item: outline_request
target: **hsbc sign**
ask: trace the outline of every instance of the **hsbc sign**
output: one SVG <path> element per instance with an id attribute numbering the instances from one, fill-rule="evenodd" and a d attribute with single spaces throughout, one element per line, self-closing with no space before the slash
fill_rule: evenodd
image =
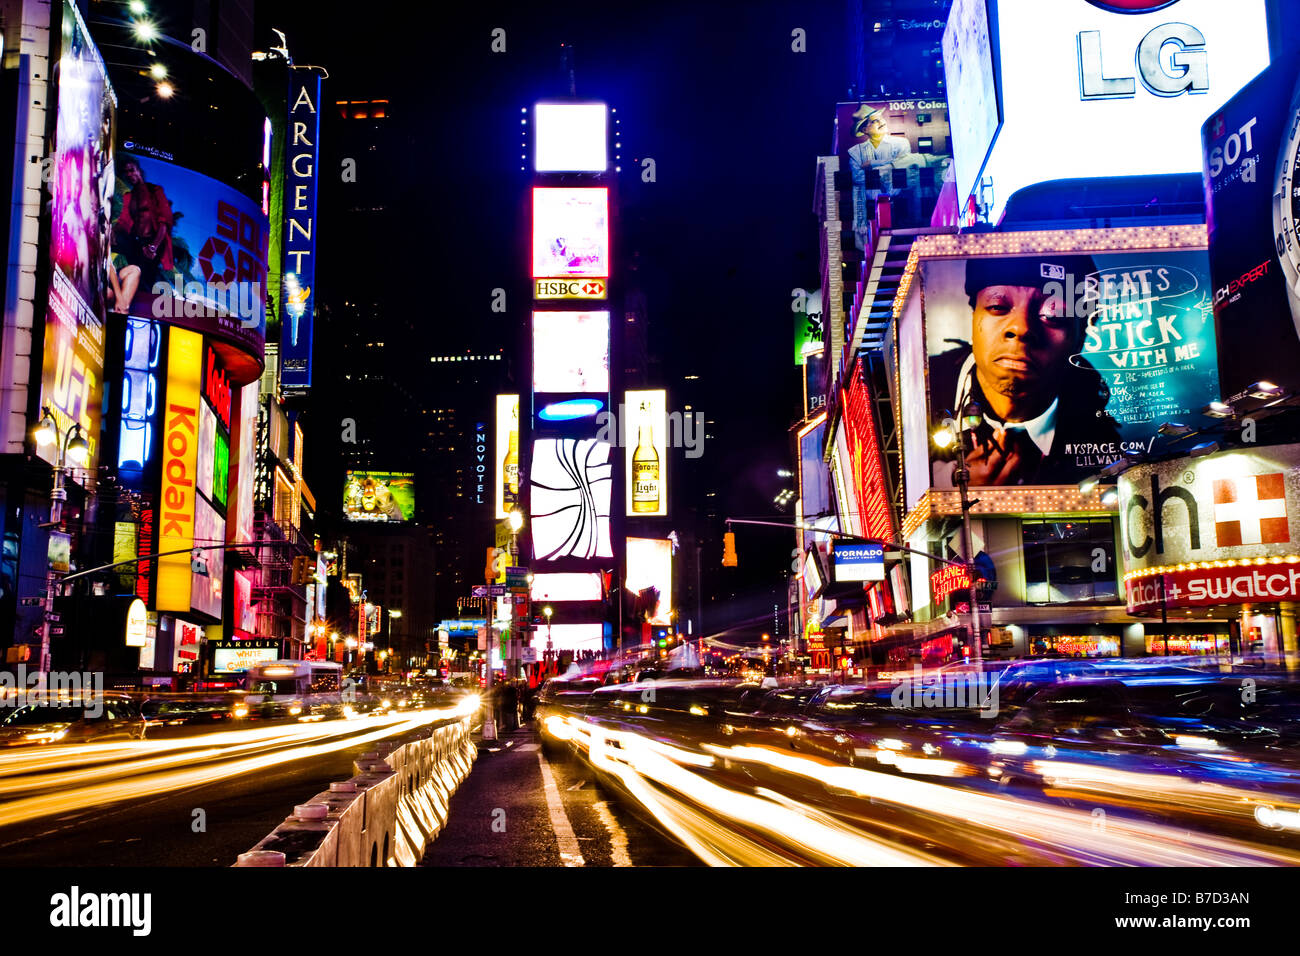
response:
<path id="1" fill-rule="evenodd" d="M 1188 458 L 1131 468 L 1119 478 L 1119 511 L 1125 570 L 1130 572 L 1207 562 L 1280 559 L 1300 553 L 1300 443 L 1229 451 L 1197 459 Z M 1229 582 L 1233 594 L 1248 586 Z M 1217 591 L 1228 585 L 1220 583 L 1205 586 Z M 1236 573 L 1230 566 L 1224 574 Z"/>

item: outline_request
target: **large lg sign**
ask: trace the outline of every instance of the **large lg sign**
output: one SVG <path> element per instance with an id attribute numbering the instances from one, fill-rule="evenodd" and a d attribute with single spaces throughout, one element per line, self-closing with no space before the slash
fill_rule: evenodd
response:
<path id="1" fill-rule="evenodd" d="M 1076 38 L 1081 99 L 1086 100 L 1130 98 L 1136 95 L 1136 79 L 1140 78 L 1144 87 L 1155 96 L 1169 97 L 1187 93 L 1206 93 L 1209 89 L 1208 60 L 1204 33 L 1184 21 L 1157 24 L 1143 35 L 1135 50 L 1136 75 L 1107 76 L 1103 68 L 1103 53 L 1108 50 L 1101 30 L 1079 31 Z M 1147 13 L 1170 6 L 1177 1 L 1157 2 L 1130 0 L 1123 2 L 1105 2 L 1089 0 L 1092 5 L 1111 12 L 1133 14 Z M 1120 56 L 1122 51 L 1115 50 L 1111 56 Z"/>

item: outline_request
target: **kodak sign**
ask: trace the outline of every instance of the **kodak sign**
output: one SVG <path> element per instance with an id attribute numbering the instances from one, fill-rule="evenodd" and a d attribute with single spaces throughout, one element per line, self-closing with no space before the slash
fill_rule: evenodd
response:
<path id="1" fill-rule="evenodd" d="M 191 607 L 191 557 L 188 551 L 194 544 L 195 483 L 198 447 L 198 425 L 203 349 L 202 335 L 172 326 L 170 332 L 166 400 L 162 420 L 164 432 L 160 497 L 157 518 L 159 552 L 183 551 L 159 558 L 156 591 L 156 611 L 189 611 Z"/>

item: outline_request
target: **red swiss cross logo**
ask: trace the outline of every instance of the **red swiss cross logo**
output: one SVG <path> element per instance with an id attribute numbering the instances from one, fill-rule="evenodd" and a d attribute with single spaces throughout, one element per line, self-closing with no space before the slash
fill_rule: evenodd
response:
<path id="1" fill-rule="evenodd" d="M 1290 542 L 1284 473 L 1213 480 L 1214 518 L 1218 547 L 1230 547 L 1253 544 L 1277 544 Z"/>

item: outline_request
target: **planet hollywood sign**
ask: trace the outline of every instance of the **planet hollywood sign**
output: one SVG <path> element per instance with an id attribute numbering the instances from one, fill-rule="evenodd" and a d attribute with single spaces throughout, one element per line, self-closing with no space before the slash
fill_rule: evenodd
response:
<path id="1" fill-rule="evenodd" d="M 1197 459 L 1187 458 L 1130 468 L 1119 480 L 1121 533 L 1127 606 L 1131 613 L 1158 611 L 1162 607 L 1198 607 L 1300 600 L 1300 444 L 1227 451 Z"/>

